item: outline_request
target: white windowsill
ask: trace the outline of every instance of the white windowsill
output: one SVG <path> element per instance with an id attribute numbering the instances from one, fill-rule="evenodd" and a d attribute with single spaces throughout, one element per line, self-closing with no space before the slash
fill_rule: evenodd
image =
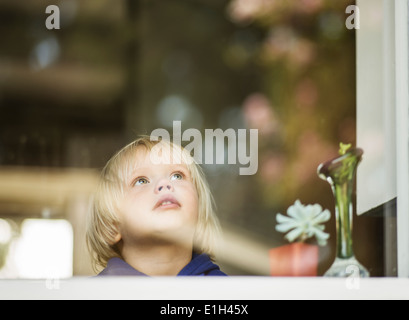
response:
<path id="1" fill-rule="evenodd" d="M 295 278 L 247 277 L 237 276 L 233 277 L 199 277 L 173 278 L 169 277 L 151 278 L 134 278 L 126 277 L 92 278 L 76 277 L 66 280 L 0 280 L 0 300 L 7 299 L 102 299 L 169 300 L 259 300 L 294 299 L 326 299 L 360 299 L 396 299 L 405 300 L 409 299 L 409 279 L 403 278 L 371 278 L 363 279 L 341 278 Z"/>

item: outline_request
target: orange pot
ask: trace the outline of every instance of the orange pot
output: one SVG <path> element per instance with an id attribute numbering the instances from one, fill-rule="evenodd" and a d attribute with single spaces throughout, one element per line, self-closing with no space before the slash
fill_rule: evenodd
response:
<path id="1" fill-rule="evenodd" d="M 270 264 L 271 276 L 298 276 L 302 277 L 311 276 L 317 276 L 318 258 L 319 260 L 318 251 L 319 253 L 318 246 L 304 243 L 293 243 L 275 248 L 269 250 Z"/>

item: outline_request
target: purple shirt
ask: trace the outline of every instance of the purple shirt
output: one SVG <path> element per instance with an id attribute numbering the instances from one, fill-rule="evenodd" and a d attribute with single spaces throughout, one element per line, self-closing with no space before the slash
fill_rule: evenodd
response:
<path id="1" fill-rule="evenodd" d="M 192 259 L 176 276 L 228 276 L 222 272 L 218 266 L 211 261 L 210 257 L 206 254 L 195 254 L 194 252 Z M 135 269 L 122 259 L 116 257 L 110 259 L 107 264 L 106 268 L 96 276 L 147 276 L 147 275 Z"/>

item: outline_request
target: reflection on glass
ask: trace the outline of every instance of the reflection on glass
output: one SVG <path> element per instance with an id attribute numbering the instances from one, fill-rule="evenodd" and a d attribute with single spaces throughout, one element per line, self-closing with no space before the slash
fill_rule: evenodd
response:
<path id="1" fill-rule="evenodd" d="M 147 134 L 157 128 L 171 129 L 173 121 L 181 120 L 183 130 L 194 128 L 203 134 L 205 129 L 259 129 L 258 172 L 253 176 L 240 176 L 235 165 L 203 165 L 216 200 L 218 210 L 228 242 L 220 264 L 231 274 L 268 275 L 268 248 L 282 244 L 282 236 L 275 232 L 274 213 L 283 211 L 298 198 L 304 203 L 320 203 L 323 208 L 332 208 L 332 196 L 325 184 L 316 177 L 316 166 L 336 153 L 338 141 L 355 143 L 355 34 L 344 27 L 345 9 L 353 0 L 311 0 L 295 1 L 235 0 L 217 1 L 183 0 L 177 1 L 71 0 L 60 2 L 61 30 L 44 32 L 44 8 L 36 2 L 24 3 L 5 1 L 0 2 L 0 29 L 3 35 L 0 59 L 0 217 L 15 219 L 18 223 L 27 218 L 38 218 L 43 207 L 56 208 L 49 218 L 67 219 L 72 225 L 76 244 L 73 254 L 73 275 L 92 274 L 82 237 L 86 209 L 98 172 L 112 154 L 138 134 Z M 321 275 L 330 261 L 331 243 L 321 258 Z M 379 264 L 379 254 L 366 266 Z M 85 169 L 77 174 L 71 172 L 72 167 Z"/>

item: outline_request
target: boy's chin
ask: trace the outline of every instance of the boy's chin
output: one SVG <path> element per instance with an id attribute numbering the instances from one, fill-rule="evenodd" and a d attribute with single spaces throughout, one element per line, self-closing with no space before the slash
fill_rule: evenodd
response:
<path id="1" fill-rule="evenodd" d="M 194 227 L 188 227 L 184 225 L 176 227 L 177 226 L 170 226 L 166 228 L 165 227 L 155 232 L 155 238 L 162 242 L 170 244 L 178 245 L 183 246 L 192 246 L 195 229 Z"/>

